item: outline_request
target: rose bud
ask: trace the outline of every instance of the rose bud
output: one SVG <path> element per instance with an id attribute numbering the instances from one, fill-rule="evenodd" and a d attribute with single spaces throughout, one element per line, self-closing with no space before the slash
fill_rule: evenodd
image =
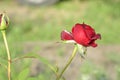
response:
<path id="1" fill-rule="evenodd" d="M 90 46 L 95 47 L 98 45 L 94 42 L 98 39 L 101 39 L 101 35 L 100 34 L 96 34 L 95 30 L 90 26 L 86 24 L 82 23 L 84 24 L 78 24 L 80 23 L 74 25 L 76 26 L 73 26 L 72 31 L 73 32 L 68 32 L 65 30 L 61 32 L 61 40 L 66 41 L 73 41 L 77 43 L 75 44 L 79 44 L 85 47 L 89 47 Z"/>
<path id="2" fill-rule="evenodd" d="M 6 28 L 7 28 L 9 23 L 9 19 L 7 15 L 5 13 L 1 13 L 3 14 L 0 14 L 0 30 L 6 30 Z"/>

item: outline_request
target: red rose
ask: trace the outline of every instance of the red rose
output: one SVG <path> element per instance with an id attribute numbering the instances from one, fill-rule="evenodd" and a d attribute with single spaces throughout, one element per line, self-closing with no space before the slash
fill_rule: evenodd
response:
<path id="1" fill-rule="evenodd" d="M 86 47 L 90 46 L 95 47 L 98 45 L 94 42 L 96 41 L 94 40 L 101 39 L 101 35 L 100 34 L 96 34 L 96 33 L 92 27 L 88 25 L 83 23 L 84 24 L 74 24 L 76 25 L 72 28 L 72 32 L 68 32 L 65 30 L 61 32 L 61 40 L 67 41 L 68 40 L 72 40 L 79 44 L 80 44 Z"/>

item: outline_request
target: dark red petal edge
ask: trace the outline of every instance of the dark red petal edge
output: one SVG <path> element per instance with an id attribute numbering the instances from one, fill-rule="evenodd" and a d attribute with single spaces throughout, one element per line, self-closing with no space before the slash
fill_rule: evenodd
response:
<path id="1" fill-rule="evenodd" d="M 97 34 L 93 37 L 91 38 L 95 40 L 97 39 L 101 39 L 101 35 L 100 34 Z"/>
<path id="2" fill-rule="evenodd" d="M 97 43 L 96 45 L 95 40 L 100 39 L 101 39 L 101 35 L 100 34 L 96 34 L 92 39 L 94 39 L 88 44 L 93 47 L 97 47 Z"/>

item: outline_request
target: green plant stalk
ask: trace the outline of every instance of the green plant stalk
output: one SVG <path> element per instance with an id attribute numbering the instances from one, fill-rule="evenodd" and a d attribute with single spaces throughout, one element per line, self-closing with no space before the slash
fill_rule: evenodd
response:
<path id="1" fill-rule="evenodd" d="M 65 71 L 71 63 L 76 54 L 77 48 L 76 44 L 72 54 L 69 59 L 67 63 L 61 72 L 59 76 L 58 74 L 58 78 L 57 76 L 56 80 L 60 80 L 60 79 Z"/>
<path id="2" fill-rule="evenodd" d="M 11 60 L 9 48 L 7 43 L 6 34 L 5 30 L 1 31 L 3 36 L 4 42 L 6 48 L 8 59 L 8 64 L 7 68 L 8 72 L 8 80 L 11 80 Z"/>

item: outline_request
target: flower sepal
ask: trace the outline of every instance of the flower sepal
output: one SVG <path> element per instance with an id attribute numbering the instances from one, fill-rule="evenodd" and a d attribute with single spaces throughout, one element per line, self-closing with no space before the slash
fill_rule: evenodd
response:
<path id="1" fill-rule="evenodd" d="M 78 51 L 82 59 L 83 58 L 84 60 L 86 53 L 87 49 L 88 48 L 79 44 L 76 44 L 78 49 Z"/>

